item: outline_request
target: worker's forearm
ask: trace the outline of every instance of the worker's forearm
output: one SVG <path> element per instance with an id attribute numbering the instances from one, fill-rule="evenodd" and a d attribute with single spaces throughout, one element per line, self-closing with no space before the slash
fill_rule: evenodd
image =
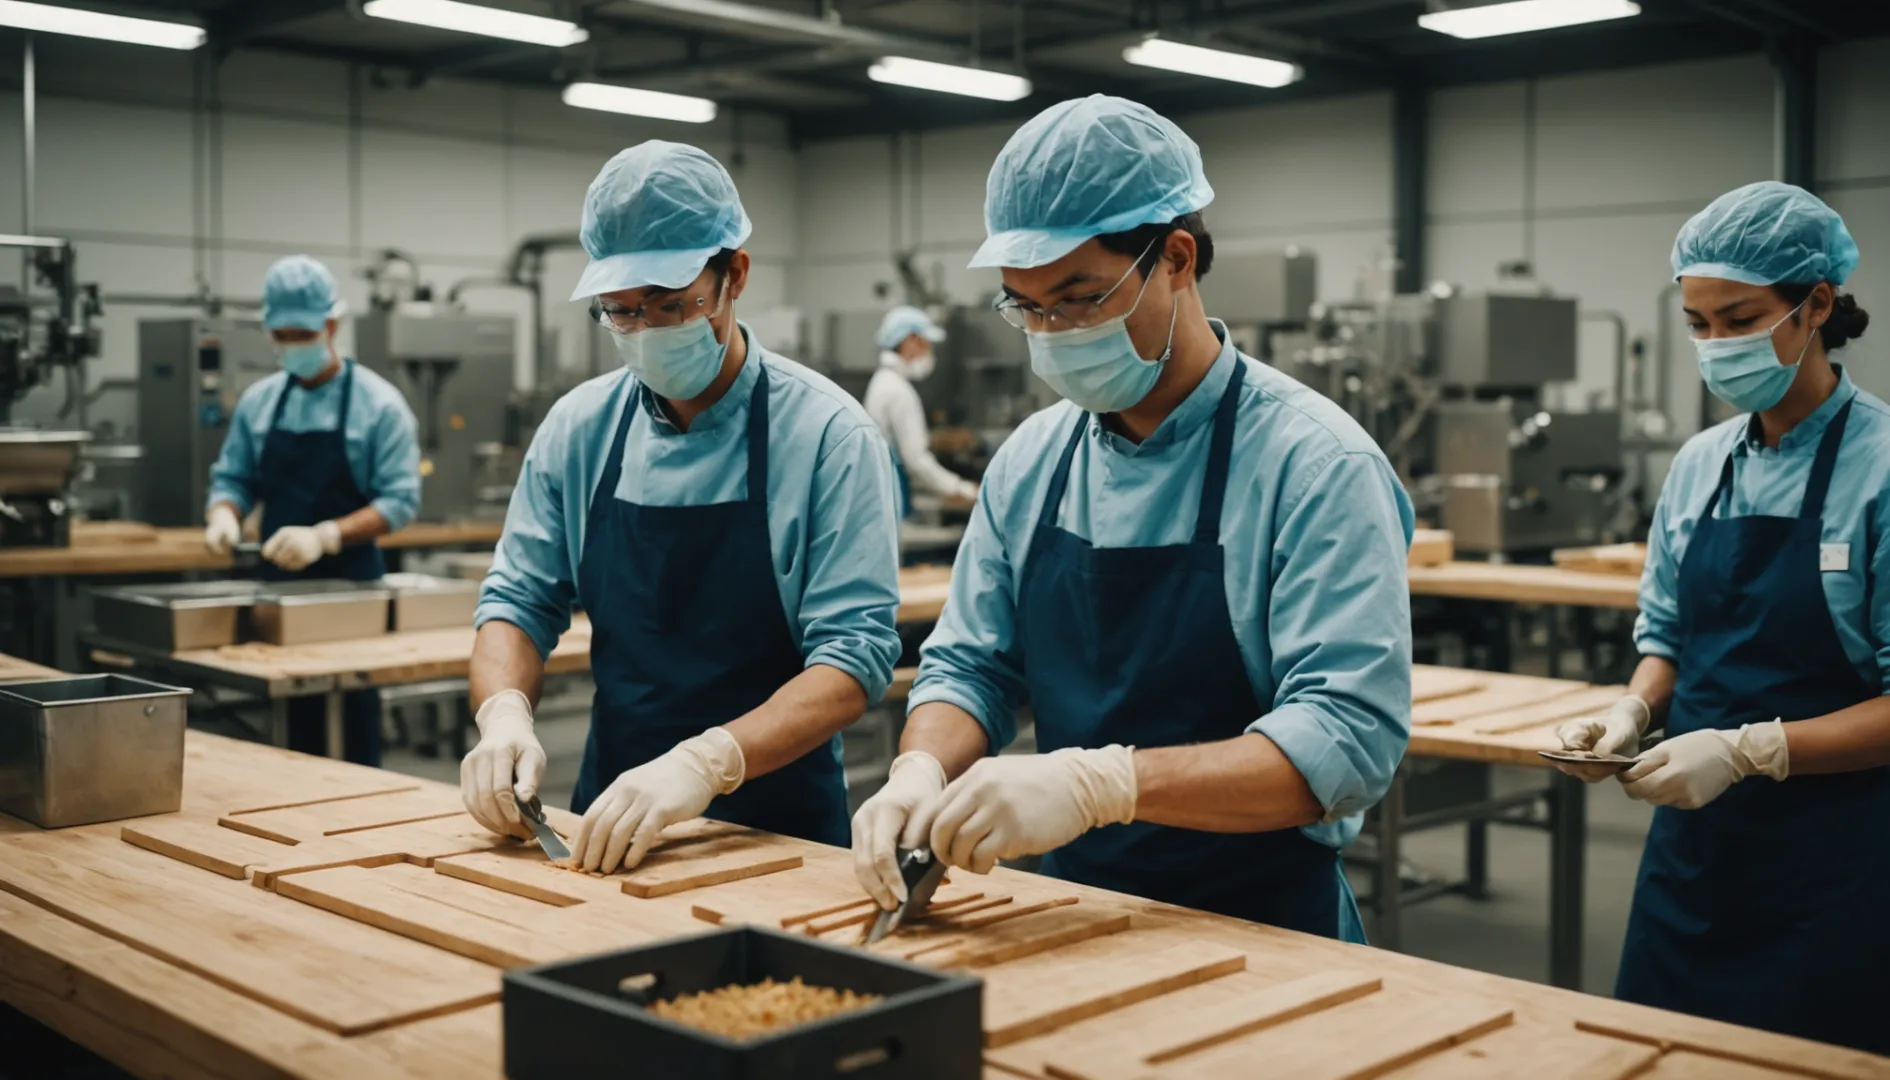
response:
<path id="1" fill-rule="evenodd" d="M 1635 669 L 1628 690 L 1647 704 L 1650 712 L 1649 730 L 1663 727 L 1670 706 L 1677 675 L 1675 664 L 1664 657 L 1648 655 L 1643 657 Z"/>
<path id="2" fill-rule="evenodd" d="M 206 524 L 212 518 L 219 507 L 227 508 L 230 512 L 240 523 L 244 516 L 243 511 L 231 500 L 219 500 L 211 505 L 205 516 Z"/>
<path id="3" fill-rule="evenodd" d="M 377 509 L 369 505 L 336 520 L 344 546 L 366 543 L 391 531 L 387 521 Z"/>
<path id="4" fill-rule="evenodd" d="M 1890 765 L 1890 697 L 1877 697 L 1854 706 L 1820 717 L 1783 724 L 1787 744 L 1790 776 L 1843 773 Z"/>
<path id="5" fill-rule="evenodd" d="M 867 706 L 866 692 L 854 677 L 834 667 L 819 663 L 809 666 L 775 692 L 763 705 L 724 725 L 743 751 L 745 778 L 750 779 L 778 770 L 822 746 L 834 735 L 860 718 Z"/>
<path id="6" fill-rule="evenodd" d="M 476 635 L 470 664 L 469 701 L 475 711 L 491 696 L 509 689 L 520 690 L 536 706 L 542 691 L 544 664 L 536 646 L 524 630 L 508 622 L 495 619 L 481 626 Z"/>
<path id="7" fill-rule="evenodd" d="M 1242 833 L 1270 831 L 1307 825 L 1322 820 L 1324 809 L 1299 771 L 1272 740 L 1254 732 L 1229 740 L 1185 746 L 1139 749 L 1133 754 L 1138 788 L 1136 812 L 1137 821 L 1213 832 Z"/>
<path id="8" fill-rule="evenodd" d="M 988 753 L 989 741 L 983 728 L 971 714 L 958 706 L 941 701 L 919 704 L 908 717 L 900 745 L 901 752 L 923 751 L 938 759 L 948 778 L 955 778 Z"/>

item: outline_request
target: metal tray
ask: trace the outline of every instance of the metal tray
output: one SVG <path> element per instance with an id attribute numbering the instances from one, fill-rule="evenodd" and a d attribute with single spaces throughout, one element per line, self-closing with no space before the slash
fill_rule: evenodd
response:
<path id="1" fill-rule="evenodd" d="M 92 589 L 94 623 L 100 632 L 113 638 L 168 652 L 217 647 L 238 642 L 241 613 L 252 605 L 259 589 L 257 581 L 223 581 L 113 587 Z"/>
<path id="2" fill-rule="evenodd" d="M 92 436 L 86 431 L 62 431 L 0 426 L 0 494 L 59 494 L 67 489 L 74 473 L 80 449 Z"/>
<path id="3" fill-rule="evenodd" d="M 297 645 L 380 636 L 387 632 L 392 591 L 375 583 L 334 580 L 265 583 L 258 593 L 250 614 L 256 638 L 275 645 Z"/>
<path id="4" fill-rule="evenodd" d="M 481 584 L 477 582 L 412 573 L 394 573 L 382 577 L 380 584 L 392 590 L 391 629 L 397 632 L 472 626 Z"/>
<path id="5" fill-rule="evenodd" d="M 9 684 L 0 688 L 0 810 L 48 829 L 179 811 L 181 805 L 186 712 L 191 691 L 119 675 L 93 675 Z"/>

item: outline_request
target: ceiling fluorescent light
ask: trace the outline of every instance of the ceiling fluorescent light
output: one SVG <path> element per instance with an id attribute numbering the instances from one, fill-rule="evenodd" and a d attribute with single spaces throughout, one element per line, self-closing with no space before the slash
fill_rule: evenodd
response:
<path id="1" fill-rule="evenodd" d="M 1028 79 L 1001 72 L 939 63 L 904 57 L 884 56 L 867 70 L 869 77 L 877 82 L 999 101 L 1015 101 L 1029 96 L 1034 88 Z"/>
<path id="2" fill-rule="evenodd" d="M 362 7 L 363 13 L 372 17 L 553 47 L 565 47 L 587 41 L 589 32 L 571 22 L 451 0 L 368 0 Z"/>
<path id="3" fill-rule="evenodd" d="M 1642 10 L 1633 0 L 1513 0 L 1506 2 L 1419 15 L 1418 22 L 1421 27 L 1463 39 L 1473 39 L 1549 29 L 1636 16 Z"/>
<path id="4" fill-rule="evenodd" d="M 173 22 L 120 16 L 43 4 L 0 0 L 0 25 L 25 30 L 69 35 L 182 50 L 196 49 L 205 41 L 205 31 L 200 27 Z"/>
<path id="5" fill-rule="evenodd" d="M 1123 49 L 1123 59 L 1132 64 L 1271 88 L 1283 87 L 1303 78 L 1304 70 L 1297 65 L 1283 61 L 1191 45 L 1159 38 L 1151 38 Z"/>
<path id="6" fill-rule="evenodd" d="M 695 97 L 589 82 L 569 84 L 564 88 L 562 97 L 565 104 L 581 108 L 690 123 L 708 123 L 716 118 L 717 108 L 715 101 Z"/>

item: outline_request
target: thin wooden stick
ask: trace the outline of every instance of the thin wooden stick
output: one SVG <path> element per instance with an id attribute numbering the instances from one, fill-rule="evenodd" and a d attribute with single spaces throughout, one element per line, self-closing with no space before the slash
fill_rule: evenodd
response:
<path id="1" fill-rule="evenodd" d="M 1013 908 L 1008 908 L 975 918 L 959 921 L 948 919 L 940 920 L 940 925 L 952 930 L 967 931 L 979 929 L 1022 916 L 1078 903 L 1078 897 L 1064 897 Z"/>
<path id="2" fill-rule="evenodd" d="M 782 917 L 779 925 L 785 929 L 795 925 L 868 905 L 878 906 L 871 897 L 863 897 L 852 901 L 823 908 L 814 911 Z"/>

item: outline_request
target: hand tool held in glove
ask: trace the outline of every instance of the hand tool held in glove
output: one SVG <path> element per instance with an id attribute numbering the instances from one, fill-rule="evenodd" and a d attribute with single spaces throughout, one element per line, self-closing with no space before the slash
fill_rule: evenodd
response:
<path id="1" fill-rule="evenodd" d="M 895 910 L 879 912 L 867 938 L 867 945 L 881 940 L 924 912 L 944 876 L 947 865 L 927 848 L 916 849 L 900 849 L 897 853 L 899 869 L 907 889 L 908 899 Z"/>
<path id="2" fill-rule="evenodd" d="M 547 822 L 539 799 L 535 796 L 518 804 L 521 812 L 548 858 L 555 862 L 568 861 L 573 853 Z"/>

